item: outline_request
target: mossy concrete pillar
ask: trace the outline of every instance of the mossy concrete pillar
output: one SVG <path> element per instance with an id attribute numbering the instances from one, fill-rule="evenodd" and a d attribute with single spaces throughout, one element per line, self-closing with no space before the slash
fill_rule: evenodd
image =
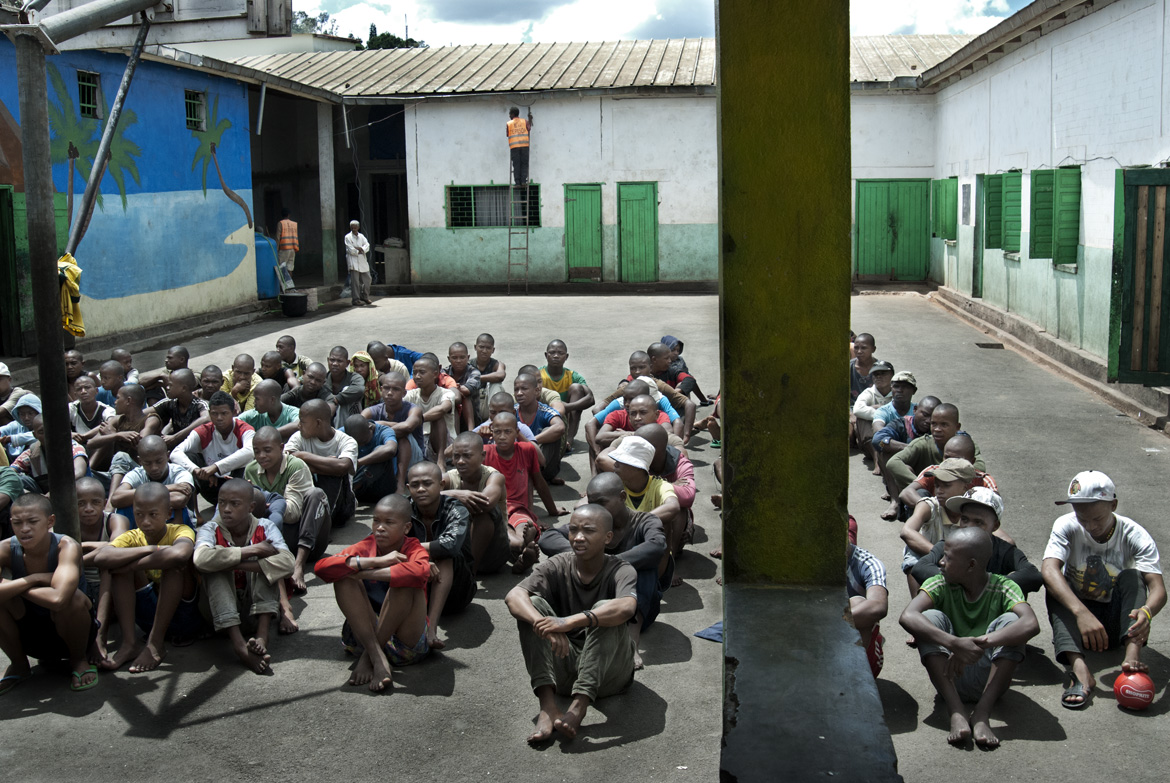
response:
<path id="1" fill-rule="evenodd" d="M 850 189 L 849 34 L 847 0 L 795 3 L 770 0 L 721 0 L 717 6 L 720 178 L 722 388 L 724 423 L 724 576 L 729 582 L 804 585 L 843 584 L 847 486 L 847 340 L 850 300 Z"/>

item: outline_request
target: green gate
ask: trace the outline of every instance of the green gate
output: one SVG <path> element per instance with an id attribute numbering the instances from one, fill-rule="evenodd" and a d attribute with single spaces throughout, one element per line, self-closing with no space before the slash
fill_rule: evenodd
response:
<path id="1" fill-rule="evenodd" d="M 632 183 L 618 183 L 618 217 L 620 280 L 624 282 L 653 282 L 657 280 L 658 266 L 658 243 L 657 182 L 636 182 Z"/>
<path id="2" fill-rule="evenodd" d="M 857 275 L 862 276 L 876 276 L 895 280 L 922 281 L 926 279 L 929 268 L 930 212 L 930 195 L 931 181 L 927 179 L 892 179 L 888 180 L 858 180 L 856 202 L 858 234 L 857 249 Z"/>
<path id="3" fill-rule="evenodd" d="M 602 281 L 602 235 L 601 186 L 597 184 L 565 184 L 565 250 L 569 281 Z"/>

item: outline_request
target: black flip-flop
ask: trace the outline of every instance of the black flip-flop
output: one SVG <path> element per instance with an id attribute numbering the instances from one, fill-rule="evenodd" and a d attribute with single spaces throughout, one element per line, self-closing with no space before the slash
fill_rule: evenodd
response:
<path id="1" fill-rule="evenodd" d="M 1073 675 L 1069 675 L 1073 683 L 1065 688 L 1062 694 L 1061 701 L 1061 705 L 1067 709 L 1074 710 L 1080 710 L 1087 706 L 1089 702 L 1089 693 L 1083 684 Z M 1082 698 L 1080 702 L 1069 701 L 1069 697 L 1078 697 Z"/>

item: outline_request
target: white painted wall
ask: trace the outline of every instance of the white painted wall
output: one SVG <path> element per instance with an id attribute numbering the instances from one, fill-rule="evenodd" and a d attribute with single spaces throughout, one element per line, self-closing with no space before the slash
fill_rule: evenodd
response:
<path id="1" fill-rule="evenodd" d="M 545 227 L 564 226 L 563 184 L 570 183 L 603 183 L 603 224 L 616 223 L 616 183 L 626 181 L 658 181 L 660 224 L 718 223 L 716 108 L 715 97 L 621 98 L 567 95 L 541 99 L 531 107 L 534 118 L 530 166 L 530 179 L 542 185 L 542 222 Z M 409 182 L 410 220 L 413 228 L 445 227 L 444 190 L 445 185 L 507 184 L 509 173 L 509 156 L 505 131 L 510 100 L 427 101 L 407 108 L 405 116 Z"/>
<path id="2" fill-rule="evenodd" d="M 924 178 L 933 176 L 935 165 L 935 100 L 933 95 L 858 92 L 851 95 L 851 146 L 853 179 Z"/>

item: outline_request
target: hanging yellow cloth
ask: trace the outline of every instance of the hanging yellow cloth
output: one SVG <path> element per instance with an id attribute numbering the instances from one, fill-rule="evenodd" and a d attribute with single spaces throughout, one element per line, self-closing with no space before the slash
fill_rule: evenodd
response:
<path id="1" fill-rule="evenodd" d="M 86 334 L 80 306 L 80 279 L 82 270 L 76 263 L 73 257 L 67 253 L 59 259 L 58 266 L 63 328 L 73 336 L 82 337 Z"/>

